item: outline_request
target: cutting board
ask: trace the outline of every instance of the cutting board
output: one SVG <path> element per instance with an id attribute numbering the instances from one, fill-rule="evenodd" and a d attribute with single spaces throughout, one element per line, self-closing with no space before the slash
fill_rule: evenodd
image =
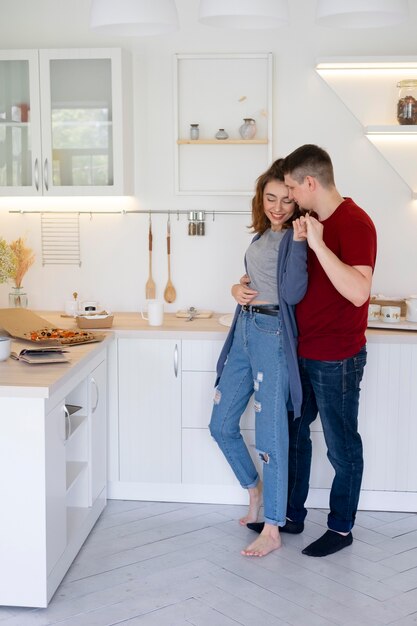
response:
<path id="1" fill-rule="evenodd" d="M 197 310 L 197 311 L 194 316 L 194 319 L 203 318 L 208 318 L 212 317 L 213 313 L 213 311 L 207 310 Z M 178 310 L 176 313 L 176 317 L 181 318 L 187 318 L 190 316 L 190 312 L 186 310 Z"/>

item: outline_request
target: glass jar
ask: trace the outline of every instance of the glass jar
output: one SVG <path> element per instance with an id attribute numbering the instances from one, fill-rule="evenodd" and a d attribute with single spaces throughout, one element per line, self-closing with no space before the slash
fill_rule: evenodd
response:
<path id="1" fill-rule="evenodd" d="M 196 234 L 199 236 L 204 236 L 205 234 L 205 212 L 203 211 L 198 211 L 197 214 L 197 230 Z"/>
<path id="2" fill-rule="evenodd" d="M 12 291 L 9 294 L 9 308 L 27 308 L 28 304 L 28 300 L 27 295 L 24 291 L 23 287 L 12 287 Z"/>
<path id="3" fill-rule="evenodd" d="M 190 124 L 190 139 L 193 140 L 198 140 L 199 138 L 199 124 Z"/>
<path id="4" fill-rule="evenodd" d="M 196 223 L 197 217 L 197 212 L 191 211 L 188 214 L 188 234 L 189 236 L 193 236 L 197 234 L 197 221 Z"/>
<path id="5" fill-rule="evenodd" d="M 229 136 L 227 132 L 222 128 L 221 127 L 215 135 L 215 138 L 219 140 L 223 140 L 228 139 Z"/>
<path id="6" fill-rule="evenodd" d="M 244 123 L 240 126 L 239 130 L 240 136 L 241 134 L 242 139 L 247 140 L 253 139 L 255 136 L 257 128 L 256 127 L 256 123 L 254 119 L 252 118 L 244 118 Z"/>
<path id="7" fill-rule="evenodd" d="M 404 125 L 417 125 L 417 80 L 402 80 L 397 83 L 397 87 L 399 88 L 399 93 L 397 107 L 397 119 L 399 124 Z"/>

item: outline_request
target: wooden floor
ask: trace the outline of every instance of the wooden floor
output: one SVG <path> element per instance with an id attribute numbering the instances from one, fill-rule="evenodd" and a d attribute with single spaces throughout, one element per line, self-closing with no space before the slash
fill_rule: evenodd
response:
<path id="1" fill-rule="evenodd" d="M 263 558 L 248 558 L 240 555 L 240 551 L 255 535 L 235 521 L 244 511 L 243 507 L 218 505 L 109 501 L 108 505 L 46 610 L 0 607 L 0 626 L 108 626 L 118 624 L 130 626 L 235 626 L 240 624 L 254 626 L 322 626 L 338 624 L 346 626 L 406 625 L 417 624 L 417 514 L 360 512 L 354 530 L 354 544 L 335 555 L 323 558 L 302 556 L 301 549 L 324 532 L 326 524 L 326 511 L 310 509 L 304 533 L 297 536 L 283 535 L 283 548 Z"/>

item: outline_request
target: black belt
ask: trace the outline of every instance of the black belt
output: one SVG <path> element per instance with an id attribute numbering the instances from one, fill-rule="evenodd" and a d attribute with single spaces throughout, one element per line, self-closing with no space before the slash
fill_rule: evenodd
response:
<path id="1" fill-rule="evenodd" d="M 276 316 L 279 314 L 279 305 L 274 305 L 242 305 L 242 310 L 247 312 L 254 313 L 264 314 Z"/>

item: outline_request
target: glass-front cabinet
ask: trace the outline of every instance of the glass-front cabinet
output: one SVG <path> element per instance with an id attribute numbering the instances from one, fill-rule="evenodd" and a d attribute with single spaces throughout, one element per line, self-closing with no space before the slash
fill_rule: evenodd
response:
<path id="1" fill-rule="evenodd" d="M 13 59 L 10 51 L 0 51 L 0 195 L 7 195 L 17 193 L 28 194 L 37 193 L 39 186 L 40 153 L 41 149 L 39 120 L 40 114 L 38 82 L 39 84 L 38 57 L 37 51 L 12 51 Z M 31 120 L 36 120 L 34 125 Z"/>
<path id="2" fill-rule="evenodd" d="M 125 188 L 123 129 L 124 120 L 121 49 L 72 50 L 71 49 L 29 51 L 0 51 L 0 195 L 122 195 L 130 192 Z"/>

